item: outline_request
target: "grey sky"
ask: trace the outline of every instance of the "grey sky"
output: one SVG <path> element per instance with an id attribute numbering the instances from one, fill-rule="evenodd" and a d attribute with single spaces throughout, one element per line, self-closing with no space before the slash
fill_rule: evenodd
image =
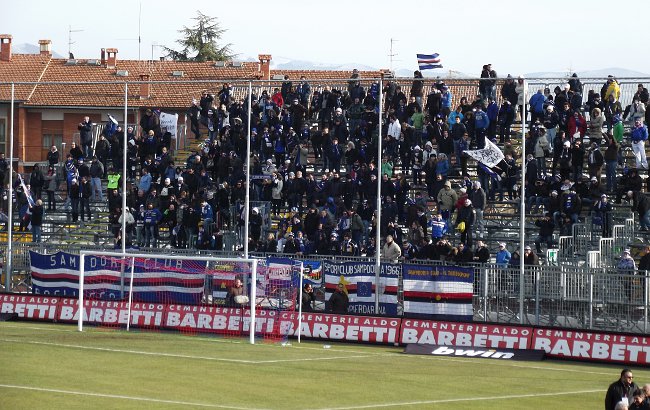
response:
<path id="1" fill-rule="evenodd" d="M 650 72 L 650 47 L 645 42 L 642 23 L 650 14 L 650 2 L 641 0 L 607 1 L 603 0 L 483 1 L 347 1 L 340 0 L 316 1 L 211 1 L 181 2 L 142 0 L 142 58 L 151 59 L 153 43 L 173 46 L 182 25 L 191 25 L 197 9 L 210 16 L 216 16 L 227 31 L 224 40 L 233 44 L 233 50 L 246 59 L 256 58 L 257 54 L 272 54 L 276 60 L 283 58 L 336 64 L 353 63 L 389 69 L 390 38 L 396 39 L 393 52 L 398 54 L 393 68 L 417 69 L 415 54 L 439 52 L 445 68 L 478 75 L 483 64 L 492 63 L 499 75 L 546 71 L 577 71 L 618 67 L 644 72 Z M 98 58 L 101 48 L 115 47 L 119 49 L 118 58 L 138 59 L 138 0 L 85 1 L 71 0 L 6 2 L 0 21 L 3 32 L 13 35 L 13 43 L 37 44 L 39 39 L 52 39 L 54 51 L 67 56 L 68 44 L 68 26 L 84 31 L 73 33 L 72 51 L 77 58 Z M 154 59 L 161 54 L 160 48 L 154 48 Z"/>

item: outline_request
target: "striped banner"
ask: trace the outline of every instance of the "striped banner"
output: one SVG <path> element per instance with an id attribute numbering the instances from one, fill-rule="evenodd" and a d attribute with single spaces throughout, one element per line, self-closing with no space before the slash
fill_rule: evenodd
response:
<path id="1" fill-rule="evenodd" d="M 375 293 L 379 292 L 379 314 L 386 315 L 397 315 L 397 295 L 401 265 L 397 264 L 381 264 L 379 287 L 375 286 L 375 264 L 368 262 L 346 262 L 338 263 L 324 260 L 322 264 L 325 278 L 326 300 L 333 294 L 339 283 L 345 284 L 349 300 L 349 314 L 374 314 L 376 297 Z"/>
<path id="2" fill-rule="evenodd" d="M 410 265 L 404 264 L 403 271 L 404 313 L 408 316 L 426 315 L 431 318 L 453 320 L 471 320 L 473 316 L 472 296 L 474 275 L 473 269 L 451 266 L 438 266 Z"/>
<path id="3" fill-rule="evenodd" d="M 201 302 L 205 286 L 205 264 L 192 261 L 180 261 L 147 259 L 139 262 L 136 258 L 136 265 L 134 269 L 133 294 L 133 302 L 197 304 Z M 80 256 L 61 252 L 54 254 L 40 254 L 30 250 L 33 294 L 78 297 Z M 90 299 L 113 300 L 123 300 L 128 298 L 131 266 L 129 258 L 124 264 L 120 259 L 88 256 L 85 258 L 84 275 L 84 296 Z"/>

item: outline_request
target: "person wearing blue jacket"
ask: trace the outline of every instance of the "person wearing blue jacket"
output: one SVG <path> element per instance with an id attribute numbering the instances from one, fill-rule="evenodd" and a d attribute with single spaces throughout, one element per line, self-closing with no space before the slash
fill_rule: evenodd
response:
<path id="1" fill-rule="evenodd" d="M 546 102 L 546 98 L 543 93 L 543 89 L 540 88 L 530 99 L 529 101 L 531 112 L 531 124 L 535 122 L 535 119 L 539 118 L 541 122 L 544 117 L 544 103 Z"/>
<path id="2" fill-rule="evenodd" d="M 646 157 L 645 145 L 645 141 L 648 140 L 648 131 L 647 127 L 643 124 L 641 119 L 637 119 L 635 122 L 635 126 L 632 131 L 631 137 L 632 145 L 632 149 L 635 155 L 636 167 L 638 169 L 648 169 L 648 165 Z"/>
<path id="3" fill-rule="evenodd" d="M 482 109 L 479 104 L 474 114 L 475 128 L 475 133 L 477 149 L 483 149 L 485 146 L 485 139 L 490 122 L 488 116 Z"/>
<path id="4" fill-rule="evenodd" d="M 145 247 L 151 247 L 149 246 L 157 247 L 156 229 L 158 224 L 162 218 L 161 212 L 156 208 L 154 208 L 153 203 L 148 203 L 147 209 L 144 213 L 144 219 L 145 243 Z"/>
<path id="5" fill-rule="evenodd" d="M 500 243 L 499 244 L 499 250 L 496 255 L 496 264 L 499 266 L 503 267 L 507 267 L 509 263 L 511 258 L 511 254 L 506 248 L 506 244 L 502 242 Z"/>
<path id="6" fill-rule="evenodd" d="M 201 217 L 203 222 L 204 232 L 208 237 L 212 235 L 212 225 L 214 221 L 214 213 L 211 205 L 206 201 L 208 200 L 203 200 L 201 204 Z"/>
<path id="7" fill-rule="evenodd" d="M 499 107 L 494 99 L 490 99 L 487 108 L 486 113 L 490 122 L 487 135 L 491 140 L 496 141 L 497 123 L 499 111 Z"/>

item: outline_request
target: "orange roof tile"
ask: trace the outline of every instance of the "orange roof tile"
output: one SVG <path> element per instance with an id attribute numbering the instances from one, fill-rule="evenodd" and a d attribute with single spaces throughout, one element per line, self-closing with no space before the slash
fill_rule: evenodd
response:
<path id="1" fill-rule="evenodd" d="M 47 68 L 51 58 L 49 56 L 37 54 L 13 54 L 10 61 L 0 61 L 0 83 L 23 82 L 37 82 L 41 77 Z M 17 84 L 15 87 L 15 99 L 19 101 L 26 101 L 29 97 L 35 86 L 33 85 L 25 85 Z M 0 101 L 9 101 L 11 98 L 11 90 L 9 85 L 0 85 Z"/>

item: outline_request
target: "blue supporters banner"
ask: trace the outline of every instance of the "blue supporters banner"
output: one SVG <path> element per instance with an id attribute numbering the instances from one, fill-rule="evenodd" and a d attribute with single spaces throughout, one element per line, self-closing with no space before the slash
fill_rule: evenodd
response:
<path id="1" fill-rule="evenodd" d="M 133 302 L 196 304 L 201 302 L 205 287 L 205 272 L 197 269 L 195 261 L 181 261 L 146 259 L 134 266 Z M 54 254 L 41 254 L 30 251 L 32 279 L 32 290 L 34 294 L 78 297 L 80 260 L 79 256 L 62 252 Z M 127 300 L 130 283 L 130 263 L 124 263 L 121 259 L 87 255 L 85 259 L 84 274 L 84 296 L 89 299 L 112 300 Z M 191 265 L 184 268 L 183 264 Z"/>
<path id="2" fill-rule="evenodd" d="M 472 268 L 468 268 L 453 266 L 433 266 L 404 264 L 403 270 L 404 316 L 426 316 L 438 319 L 453 320 L 472 320 L 473 314 L 472 296 L 473 290 L 474 272 Z"/>
<path id="3" fill-rule="evenodd" d="M 381 270 L 379 286 L 375 285 L 375 264 L 370 262 L 344 262 L 340 263 L 329 261 L 323 261 L 322 266 L 325 279 L 326 299 L 327 301 L 340 283 L 344 284 L 349 298 L 348 314 L 377 314 L 393 316 L 397 314 L 397 295 L 401 265 L 397 264 L 381 264 Z M 379 312 L 375 312 L 376 292 L 379 292 Z"/>

